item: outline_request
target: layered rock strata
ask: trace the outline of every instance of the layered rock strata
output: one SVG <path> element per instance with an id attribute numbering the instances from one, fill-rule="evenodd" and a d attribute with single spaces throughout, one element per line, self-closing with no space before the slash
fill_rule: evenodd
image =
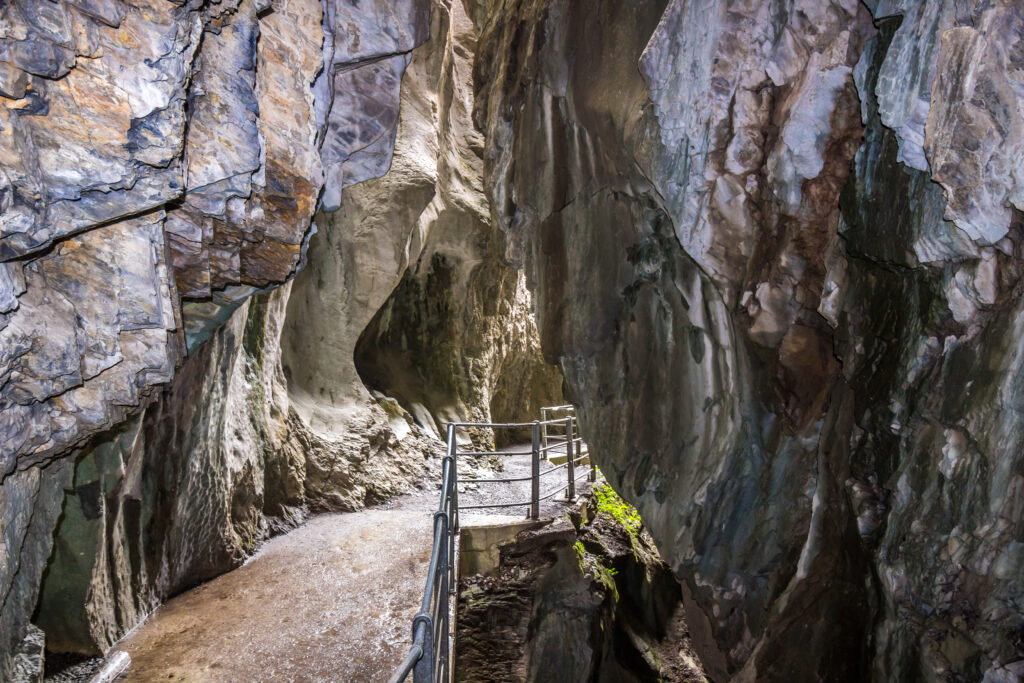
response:
<path id="1" fill-rule="evenodd" d="M 234 309 L 251 289 L 285 281 L 299 266 L 326 175 L 330 182 L 325 202 L 336 207 L 342 187 L 387 171 L 395 131 L 399 82 L 413 47 L 427 38 L 429 3 L 422 0 L 360 5 L 324 0 L 229 0 L 217 3 L 109 0 L 104 2 L 7 2 L 0 41 L 0 125 L 3 129 L 0 207 L 0 410 L 1 472 L 48 458 L 123 420 L 174 374 L 185 347 L 182 299 L 210 299 Z M 195 330 L 220 307 L 183 307 Z"/>
<path id="2" fill-rule="evenodd" d="M 535 297 L 543 351 L 559 363 L 602 471 L 641 511 L 663 553 L 684 583 L 695 643 L 713 680 L 1014 680 L 1022 669 L 1021 440 L 1015 397 L 1019 391 L 1018 323 L 1021 117 L 1020 49 L 1024 20 L 1018 3 L 808 1 L 791 3 L 653 1 L 636 3 L 507 0 L 474 10 L 479 26 L 476 123 L 486 134 L 487 184 L 496 223 L 508 236 L 508 255 L 524 265 Z"/>

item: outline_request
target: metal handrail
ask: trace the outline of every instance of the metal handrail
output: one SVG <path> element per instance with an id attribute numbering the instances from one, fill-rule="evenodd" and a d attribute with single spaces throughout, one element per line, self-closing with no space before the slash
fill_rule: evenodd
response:
<path id="1" fill-rule="evenodd" d="M 448 681 L 451 673 L 450 649 L 451 625 L 450 615 L 451 607 L 450 597 L 455 593 L 456 583 L 455 541 L 459 527 L 455 426 L 449 424 L 447 452 L 442 465 L 442 484 L 438 509 L 434 514 L 432 552 L 420 610 L 413 619 L 412 628 L 413 643 L 405 659 L 389 680 L 390 683 L 403 683 L 411 672 L 416 683 Z"/>
<path id="2" fill-rule="evenodd" d="M 486 423 L 468 422 L 448 423 L 451 425 L 457 427 L 496 428 L 520 428 L 531 427 L 535 424 L 544 425 L 549 425 L 557 423 L 563 423 L 567 418 L 558 418 L 560 419 L 544 420 L 520 423 Z"/>
<path id="3" fill-rule="evenodd" d="M 407 655 L 390 679 L 388 683 L 403 683 L 412 672 L 415 683 L 440 683 L 450 681 L 452 676 L 450 643 L 453 637 L 451 621 L 451 597 L 457 590 L 456 538 L 460 531 L 459 509 L 480 509 L 530 506 L 529 518 L 539 519 L 539 503 L 565 490 L 569 500 L 575 498 L 575 483 L 588 472 L 576 476 L 575 465 L 582 460 L 582 437 L 577 437 L 576 418 L 572 415 L 554 420 L 540 420 L 527 423 L 449 423 L 447 427 L 447 448 L 442 467 L 442 484 L 438 508 L 434 515 L 432 552 L 420 610 L 411 621 L 413 642 Z M 530 500 L 491 504 L 458 505 L 458 455 L 497 455 L 501 454 L 531 454 L 531 473 L 529 477 L 497 479 L 466 479 L 475 483 L 531 482 Z M 456 430 L 461 427 L 494 428 L 532 428 L 531 451 L 458 452 Z M 539 488 L 541 477 L 564 468 L 568 470 L 566 484 L 541 496 Z M 565 445 L 566 462 L 540 472 L 540 459 L 550 448 Z M 556 425 L 566 428 L 565 437 L 550 445 L 547 441 L 547 426 Z M 573 406 L 543 407 L 542 417 L 549 411 L 574 410 Z M 596 480 L 596 470 L 592 459 L 589 473 L 591 482 Z"/>
<path id="4" fill-rule="evenodd" d="M 532 501 L 530 500 L 524 500 L 526 501 L 506 502 L 502 503 L 484 504 L 464 505 L 460 508 L 464 510 L 479 509 L 495 509 L 511 507 L 517 507 L 531 505 Z"/>
<path id="5" fill-rule="evenodd" d="M 504 456 L 513 455 L 530 455 L 532 451 L 460 451 L 457 456 L 489 456 L 506 455 Z"/>
<path id="6" fill-rule="evenodd" d="M 463 481 L 475 483 L 509 483 L 525 481 L 530 481 L 533 477 L 519 477 L 517 478 L 503 478 L 481 479 L 473 479 L 467 478 Z"/>

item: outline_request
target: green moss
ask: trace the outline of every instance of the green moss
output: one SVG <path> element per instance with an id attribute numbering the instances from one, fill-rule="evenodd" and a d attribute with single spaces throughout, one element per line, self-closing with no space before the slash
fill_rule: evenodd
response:
<path id="1" fill-rule="evenodd" d="M 377 403 L 383 408 L 386 413 L 392 417 L 405 419 L 406 415 L 406 411 L 404 410 L 396 399 L 390 397 L 378 398 Z"/>
<path id="2" fill-rule="evenodd" d="M 614 594 L 616 603 L 619 601 L 619 594 L 616 581 L 614 577 L 618 574 L 618 570 L 612 567 L 605 567 L 595 559 L 595 577 L 597 581 L 603 585 L 606 589 Z"/>
<path id="3" fill-rule="evenodd" d="M 627 530 L 631 537 L 636 537 L 639 533 L 642 526 L 642 521 L 640 515 L 634 507 L 623 499 L 607 484 L 601 484 L 593 487 L 593 496 L 596 503 L 597 512 L 607 514 L 613 518 L 623 527 Z"/>
<path id="4" fill-rule="evenodd" d="M 618 574 L 618 570 L 612 567 L 607 567 L 602 564 L 596 555 L 587 553 L 586 549 L 581 541 L 577 541 L 572 545 L 576 553 L 579 570 L 585 577 L 587 573 L 588 560 L 593 565 L 594 571 L 594 579 L 607 590 L 613 594 L 617 603 L 619 599 L 619 594 L 616 581 L 614 577 Z"/>

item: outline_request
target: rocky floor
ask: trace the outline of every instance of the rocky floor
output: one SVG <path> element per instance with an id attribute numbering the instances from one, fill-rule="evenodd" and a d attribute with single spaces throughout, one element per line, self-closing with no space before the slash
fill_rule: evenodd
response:
<path id="1" fill-rule="evenodd" d="M 679 585 L 636 516 L 633 523 L 619 497 L 616 504 L 600 504 L 589 496 L 583 496 L 546 525 L 520 532 L 515 540 L 501 547 L 499 564 L 493 572 L 461 577 L 457 627 L 455 682 L 517 683 L 521 681 L 553 681 L 591 683 L 706 683 L 707 679 L 692 645 Z"/>

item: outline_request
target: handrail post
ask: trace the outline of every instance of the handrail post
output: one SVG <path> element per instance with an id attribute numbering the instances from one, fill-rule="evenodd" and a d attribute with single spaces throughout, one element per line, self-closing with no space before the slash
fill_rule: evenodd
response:
<path id="1" fill-rule="evenodd" d="M 588 457 L 590 468 L 589 482 L 593 483 L 597 481 L 597 475 L 596 464 L 592 453 L 590 452 L 588 446 Z M 582 446 L 582 434 L 581 436 L 581 448 Z"/>
<path id="2" fill-rule="evenodd" d="M 413 669 L 413 675 L 414 683 L 434 683 L 434 654 L 433 631 L 433 621 L 428 613 L 420 613 L 415 616 L 413 622 L 414 642 L 418 636 L 418 631 L 423 630 L 423 653 Z"/>
<path id="3" fill-rule="evenodd" d="M 539 485 L 540 463 L 540 439 L 541 435 L 539 422 L 534 421 L 532 427 L 531 475 L 531 504 L 530 517 L 535 520 L 539 518 Z"/>
<path id="4" fill-rule="evenodd" d="M 550 460 L 550 457 L 548 449 L 548 436 L 547 425 L 548 413 L 547 408 L 543 407 L 541 409 L 541 443 L 544 460 L 546 461 Z"/>
<path id="5" fill-rule="evenodd" d="M 449 520 L 449 551 L 450 577 L 450 594 L 454 595 L 457 591 L 457 567 L 455 549 L 455 538 L 459 530 L 458 493 L 457 448 L 457 442 L 454 424 L 448 423 L 448 450 L 451 460 L 452 487 L 450 499 Z"/>
<path id="6" fill-rule="evenodd" d="M 571 501 L 575 499 L 575 474 L 574 467 L 575 463 L 574 426 L 574 420 L 571 416 L 566 419 L 567 444 L 566 445 L 567 467 L 568 477 L 567 500 Z"/>

